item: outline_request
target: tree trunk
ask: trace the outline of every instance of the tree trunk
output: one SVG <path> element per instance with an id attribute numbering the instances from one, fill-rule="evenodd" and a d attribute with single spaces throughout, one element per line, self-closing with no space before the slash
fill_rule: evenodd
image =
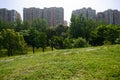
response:
<path id="1" fill-rule="evenodd" d="M 34 50 L 35 48 L 33 45 L 33 53 L 36 51 Z"/>
<path id="2" fill-rule="evenodd" d="M 7 55 L 10 56 L 11 56 L 11 51 L 10 46 L 7 50 Z"/>
<path id="3" fill-rule="evenodd" d="M 54 48 L 53 46 L 51 47 L 52 49 L 53 52 L 53 48 Z"/>
<path id="4" fill-rule="evenodd" d="M 53 52 L 53 50 L 54 47 L 52 43 L 51 48 Z"/>
<path id="5" fill-rule="evenodd" d="M 44 51 L 44 46 L 42 49 L 43 53 Z"/>

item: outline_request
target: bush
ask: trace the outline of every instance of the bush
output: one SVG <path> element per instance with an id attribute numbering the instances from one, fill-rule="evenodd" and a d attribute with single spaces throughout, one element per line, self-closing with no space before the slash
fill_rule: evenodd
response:
<path id="1" fill-rule="evenodd" d="M 112 43 L 110 41 L 106 40 L 102 43 L 104 43 L 104 45 L 111 45 Z"/>
<path id="2" fill-rule="evenodd" d="M 118 38 L 116 38 L 115 42 L 116 44 L 120 44 L 120 37 Z"/>
<path id="3" fill-rule="evenodd" d="M 68 48 L 68 49 L 72 48 L 73 40 L 71 39 L 66 38 L 63 42 L 63 44 L 64 48 Z"/>
<path id="4" fill-rule="evenodd" d="M 78 37 L 80 38 L 74 40 L 73 47 L 77 48 L 84 47 L 88 47 L 89 45 L 87 41 L 85 41 L 87 40 L 82 38 L 82 37 Z"/>

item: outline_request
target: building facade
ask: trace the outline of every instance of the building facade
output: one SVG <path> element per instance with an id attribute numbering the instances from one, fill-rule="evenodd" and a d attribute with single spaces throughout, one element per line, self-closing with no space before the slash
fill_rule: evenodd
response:
<path id="1" fill-rule="evenodd" d="M 72 14 L 77 15 L 78 15 L 82 14 L 83 16 L 84 17 L 88 19 L 96 19 L 96 10 L 94 10 L 91 8 L 81 8 L 83 9 L 79 9 L 72 11 Z"/>
<path id="2" fill-rule="evenodd" d="M 45 19 L 47 22 L 49 26 L 56 26 L 57 25 L 65 23 L 64 22 L 64 9 L 61 7 L 57 8 L 59 7 L 52 7 L 50 8 L 46 8 L 42 9 L 36 8 L 24 8 L 23 11 L 23 20 L 26 21 L 32 22 L 33 20 L 37 18 L 40 19 Z"/>
<path id="3" fill-rule="evenodd" d="M 1 9 L 0 10 L 0 20 L 8 22 L 14 22 L 18 19 L 22 20 L 21 19 L 21 17 L 19 13 L 15 10 L 8 10 L 5 8 Z"/>
<path id="4" fill-rule="evenodd" d="M 24 8 L 23 11 L 23 20 L 26 21 L 32 22 L 34 19 L 42 19 L 43 17 L 43 10 L 42 9 L 31 7 L 33 8 Z"/>
<path id="5" fill-rule="evenodd" d="M 120 12 L 117 10 L 113 10 L 110 9 L 106 10 L 107 11 L 97 13 L 97 19 L 98 21 L 102 20 L 109 24 L 115 24 L 120 25 Z"/>
<path id="6" fill-rule="evenodd" d="M 49 26 L 55 26 L 60 24 L 64 24 L 64 10 L 61 6 L 60 8 L 54 7 L 50 7 L 52 8 L 44 8 L 43 13 L 43 18 L 47 21 Z"/>

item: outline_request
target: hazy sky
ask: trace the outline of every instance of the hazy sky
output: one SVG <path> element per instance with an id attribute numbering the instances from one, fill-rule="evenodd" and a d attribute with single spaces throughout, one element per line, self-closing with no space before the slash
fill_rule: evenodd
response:
<path id="1" fill-rule="evenodd" d="M 0 0 L 0 8 L 6 8 L 10 10 L 10 9 L 14 9 L 18 11 L 21 15 L 22 17 L 23 13 L 23 8 L 35 7 L 43 9 L 45 7 L 63 7 L 64 9 L 64 19 L 68 21 L 69 21 L 69 20 L 71 16 L 72 10 L 81 9 L 79 8 L 87 7 L 85 8 L 91 7 L 91 8 L 96 10 L 98 12 L 103 11 L 109 9 L 116 9 L 120 10 L 120 0 Z"/>

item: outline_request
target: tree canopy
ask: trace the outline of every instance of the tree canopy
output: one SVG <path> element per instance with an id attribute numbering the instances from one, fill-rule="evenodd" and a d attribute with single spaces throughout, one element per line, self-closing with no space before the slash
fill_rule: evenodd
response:
<path id="1" fill-rule="evenodd" d="M 23 37 L 20 33 L 13 31 L 15 30 L 9 29 L 5 29 L 7 30 L 3 29 L 1 32 L 0 36 L 1 38 L 0 37 L 1 41 L 0 40 L 2 47 L 2 48 L 7 50 L 7 55 L 10 56 L 17 54 L 26 54 L 27 53 L 26 44 Z"/>

